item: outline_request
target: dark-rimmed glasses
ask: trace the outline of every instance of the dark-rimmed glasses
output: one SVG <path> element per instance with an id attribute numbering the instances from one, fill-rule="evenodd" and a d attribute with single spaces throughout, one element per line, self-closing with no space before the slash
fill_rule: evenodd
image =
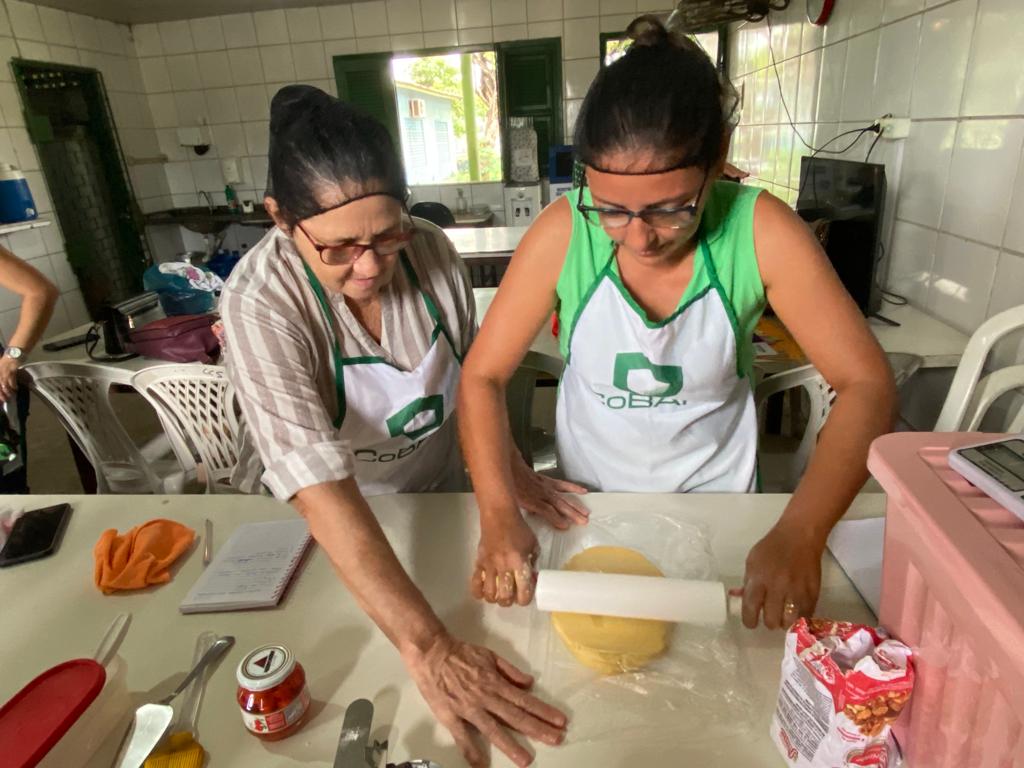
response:
<path id="1" fill-rule="evenodd" d="M 323 244 L 314 239 L 302 225 L 300 221 L 295 224 L 317 252 L 322 263 L 328 266 L 339 266 L 350 265 L 359 259 L 367 250 L 371 250 L 379 256 L 393 255 L 401 250 L 411 241 L 418 231 L 415 226 L 410 223 L 398 231 L 386 233 L 373 238 L 369 243 L 359 243 L 353 240 L 331 245 Z"/>
<path id="2" fill-rule="evenodd" d="M 685 206 L 672 208 L 648 208 L 641 211 L 633 211 L 626 209 L 584 205 L 582 190 L 587 187 L 586 174 L 583 172 L 579 201 L 576 208 L 590 224 L 612 230 L 625 229 L 635 218 L 639 218 L 652 228 L 669 229 L 685 229 L 691 227 L 697 220 L 700 202 L 707 182 L 706 174 L 694 202 Z"/>

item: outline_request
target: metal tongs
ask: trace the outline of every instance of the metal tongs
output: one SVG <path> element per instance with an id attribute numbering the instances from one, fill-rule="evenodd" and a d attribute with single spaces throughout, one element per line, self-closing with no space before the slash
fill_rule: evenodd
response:
<path id="1" fill-rule="evenodd" d="M 368 699 L 358 699 L 351 703 L 346 709 L 333 768 L 379 768 L 382 758 L 386 759 L 388 744 L 387 740 L 370 742 L 370 731 L 375 707 Z M 396 764 L 387 762 L 385 768 L 441 768 L 440 764 L 427 760 L 413 760 Z"/>

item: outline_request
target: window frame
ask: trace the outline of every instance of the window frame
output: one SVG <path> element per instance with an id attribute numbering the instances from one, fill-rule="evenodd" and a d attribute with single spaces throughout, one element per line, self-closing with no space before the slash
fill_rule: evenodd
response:
<path id="1" fill-rule="evenodd" d="M 714 32 L 718 32 L 718 55 L 715 64 L 717 69 L 724 74 L 728 72 L 728 48 L 729 34 L 728 25 L 719 25 L 700 29 L 691 34 L 706 34 Z M 601 32 L 599 36 L 600 46 L 600 52 L 599 65 L 602 69 L 606 66 L 605 62 L 608 42 L 626 37 L 626 31 L 618 32 Z"/>
<path id="2" fill-rule="evenodd" d="M 509 116 L 507 92 L 502 64 L 502 54 L 520 47 L 548 45 L 557 51 L 552 74 L 551 90 L 556 107 L 551 112 L 552 135 L 551 143 L 562 143 L 564 127 L 564 101 L 562 77 L 561 38 L 544 38 L 533 40 L 510 41 L 424 48 L 399 51 L 384 51 L 372 54 L 343 54 L 332 57 L 332 71 L 337 89 L 339 71 L 335 63 L 340 60 L 353 62 L 358 60 L 373 61 L 373 57 L 386 64 L 391 81 L 391 95 L 395 97 L 395 84 L 391 69 L 391 62 L 397 58 L 423 58 L 439 56 L 492 52 L 496 58 L 496 68 L 499 122 L 502 147 L 501 179 L 496 181 L 438 182 L 437 185 L 451 185 L 485 183 L 506 183 L 508 179 L 507 139 L 509 128 Z M 397 111 L 397 99 L 395 110 L 388 118 L 395 124 L 386 124 L 404 157 Z M 538 157 L 541 176 L 545 175 L 547 157 Z"/>

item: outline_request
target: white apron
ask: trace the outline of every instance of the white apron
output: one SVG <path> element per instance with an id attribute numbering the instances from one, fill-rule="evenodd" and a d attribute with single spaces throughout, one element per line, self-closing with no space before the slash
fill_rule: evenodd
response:
<path id="1" fill-rule="evenodd" d="M 756 418 L 750 382 L 739 373 L 737 352 L 737 321 L 718 278 L 706 241 L 702 239 L 698 250 L 707 270 L 710 285 L 663 322 L 651 322 L 631 305 L 612 270 L 614 256 L 602 272 L 570 331 L 569 355 L 558 393 L 556 438 L 560 465 L 568 479 L 607 492 L 748 492 L 756 490 Z"/>
<path id="2" fill-rule="evenodd" d="M 306 272 L 325 317 L 332 336 L 338 411 L 334 424 L 342 438 L 350 443 L 356 460 L 356 480 L 361 492 L 367 496 L 391 493 L 442 490 L 462 490 L 464 475 L 453 415 L 460 372 L 460 361 L 433 299 L 421 288 L 415 272 L 403 252 L 400 261 L 412 285 L 420 292 L 427 310 L 435 324 L 430 348 L 418 366 L 410 371 L 400 370 L 379 357 L 342 357 L 330 307 L 321 284 L 307 265 Z"/>

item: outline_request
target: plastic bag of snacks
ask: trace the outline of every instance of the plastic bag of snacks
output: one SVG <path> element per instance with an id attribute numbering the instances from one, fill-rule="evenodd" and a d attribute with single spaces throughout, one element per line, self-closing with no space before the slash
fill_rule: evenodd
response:
<path id="1" fill-rule="evenodd" d="M 799 768 L 887 768 L 897 764 L 898 751 L 890 735 L 891 726 L 906 706 L 915 682 L 910 650 L 905 644 L 889 638 L 884 630 L 856 624 L 817 619 L 800 619 L 787 633 L 777 708 L 772 719 L 771 734 L 780 752 L 790 765 Z"/>

